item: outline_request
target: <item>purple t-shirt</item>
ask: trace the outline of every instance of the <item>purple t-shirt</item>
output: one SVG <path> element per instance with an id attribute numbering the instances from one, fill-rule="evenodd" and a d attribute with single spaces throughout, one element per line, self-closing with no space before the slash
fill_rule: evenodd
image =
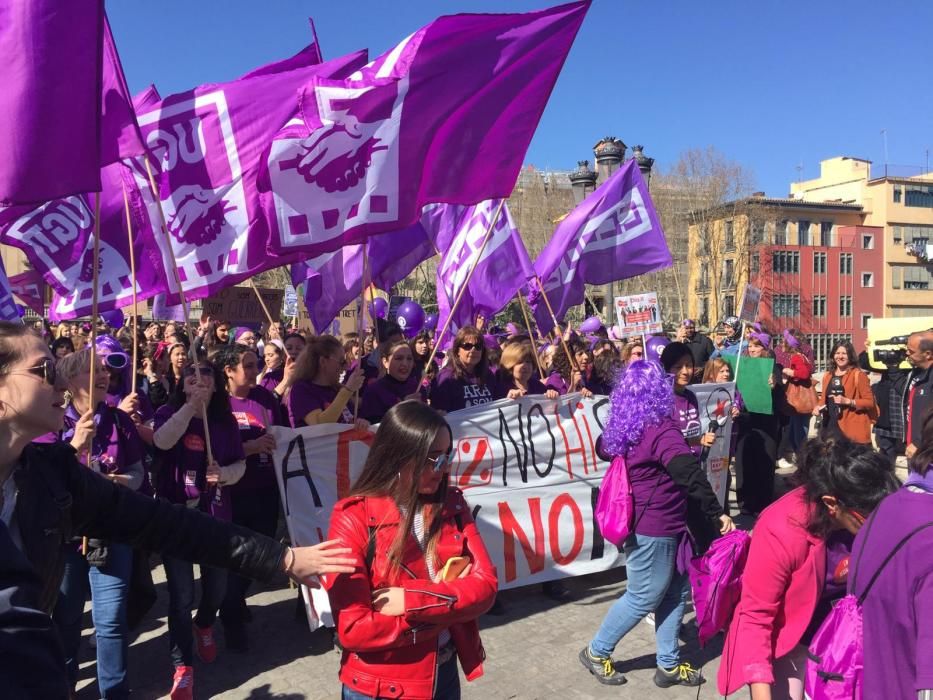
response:
<path id="1" fill-rule="evenodd" d="M 279 403 L 269 391 L 259 386 L 251 388 L 246 398 L 230 397 L 231 410 L 239 428 L 240 439 L 244 443 L 257 439 L 266 433 L 266 429 L 272 425 L 283 425 Z M 231 487 L 235 493 L 278 489 L 271 456 L 266 454 L 248 456 L 246 460 L 246 471 L 242 479 Z"/>
<path id="2" fill-rule="evenodd" d="M 690 455 L 691 451 L 677 425 L 671 418 L 664 418 L 660 424 L 646 427 L 640 441 L 628 450 L 626 458 L 634 500 L 635 533 L 651 536 L 674 536 L 686 530 L 687 501 L 685 493 L 672 479 L 665 466 L 676 457 Z"/>
<path id="3" fill-rule="evenodd" d="M 286 405 L 289 423 L 293 428 L 305 426 L 305 417 L 314 410 L 326 410 L 337 397 L 340 387 L 329 387 L 315 384 L 310 380 L 302 380 L 292 385 L 286 399 Z M 344 424 L 353 424 L 352 398 L 336 422 Z"/>
<path id="4" fill-rule="evenodd" d="M 94 418 L 96 430 L 92 443 L 92 468 L 104 474 L 124 474 L 127 467 L 142 462 L 144 447 L 135 425 L 127 414 L 120 410 L 102 403 L 97 406 Z M 61 441 L 70 442 L 74 436 L 75 427 L 80 418 L 79 414 L 71 403 L 65 411 L 64 424 L 60 437 Z M 78 455 L 83 463 L 84 456 Z"/>
<path id="5" fill-rule="evenodd" d="M 413 374 L 404 382 L 398 381 L 387 374 L 369 386 L 361 399 L 360 412 L 361 417 L 372 423 L 378 423 L 390 408 L 401 401 L 407 396 L 417 392 L 422 394 L 422 401 L 425 393 L 421 388 L 420 378 Z"/>
<path id="6" fill-rule="evenodd" d="M 494 401 L 497 394 L 495 376 L 487 372 L 485 383 L 481 384 L 476 377 L 465 377 L 461 379 L 456 378 L 451 368 L 444 368 L 439 374 L 432 387 L 430 394 L 431 405 L 434 409 L 450 412 L 473 406 L 485 404 Z"/>
<path id="7" fill-rule="evenodd" d="M 864 631 L 864 698 L 914 698 L 917 690 L 933 688 L 933 668 L 928 655 L 933 645 L 933 527 L 919 531 L 893 557 L 873 585 L 862 606 Z M 882 501 L 873 517 L 877 522 L 863 526 L 854 540 L 849 575 L 849 592 L 861 595 L 872 577 L 898 542 L 910 532 L 933 518 L 933 493 L 914 493 L 905 486 Z"/>
<path id="8" fill-rule="evenodd" d="M 672 417 L 689 444 L 693 440 L 700 438 L 704 433 L 699 416 L 698 403 L 694 394 L 688 389 L 681 394 L 674 391 L 674 405 Z M 695 455 L 699 456 L 702 451 L 702 445 L 696 444 L 690 447 Z"/>
<path id="9" fill-rule="evenodd" d="M 263 388 L 267 390 L 271 393 L 282 381 L 284 377 L 284 367 L 279 367 L 264 374 L 259 384 Z"/>
<path id="10" fill-rule="evenodd" d="M 162 461 L 159 489 L 159 495 L 175 503 L 185 504 L 190 500 L 199 499 L 199 509 L 221 520 L 232 520 L 232 509 L 229 491 L 231 487 L 208 486 L 206 482 L 207 457 L 203 421 L 196 417 L 190 420 L 187 430 L 174 447 L 166 451 L 159 451 Z M 212 453 L 215 460 L 220 466 L 226 466 L 245 458 L 238 427 L 232 418 L 227 421 L 209 421 Z M 179 409 L 166 405 L 156 411 L 154 425 L 156 431 Z"/>

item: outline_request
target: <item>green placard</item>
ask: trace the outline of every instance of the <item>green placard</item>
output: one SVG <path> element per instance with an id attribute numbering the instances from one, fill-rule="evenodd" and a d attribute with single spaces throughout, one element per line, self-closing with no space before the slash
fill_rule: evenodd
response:
<path id="1" fill-rule="evenodd" d="M 751 412 L 770 415 L 773 413 L 772 390 L 768 382 L 773 372 L 774 364 L 773 358 L 754 358 L 743 356 L 739 368 L 737 388 L 741 395 L 747 410 Z M 720 355 L 730 365 L 734 377 L 737 356 L 729 354 Z"/>

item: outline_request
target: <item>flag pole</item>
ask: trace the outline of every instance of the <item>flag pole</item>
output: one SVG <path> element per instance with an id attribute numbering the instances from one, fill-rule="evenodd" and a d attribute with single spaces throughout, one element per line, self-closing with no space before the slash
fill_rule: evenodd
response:
<path id="1" fill-rule="evenodd" d="M 537 274 L 535 277 L 543 299 L 556 329 L 562 346 L 570 364 L 571 368 L 575 371 L 579 371 L 576 361 L 571 353 L 566 341 L 563 330 L 558 322 L 543 285 Z"/>
<path id="2" fill-rule="evenodd" d="M 90 338 L 90 360 L 88 393 L 90 408 L 92 416 L 96 409 L 94 402 L 94 386 L 95 382 L 97 354 L 96 347 L 96 337 L 99 301 L 98 297 L 100 234 L 100 192 L 96 192 L 95 197 L 94 224 L 93 229 L 92 270 L 92 312 Z M 87 441 L 87 454 L 86 463 L 88 468 L 92 468 L 93 454 L 93 436 Z M 88 536 L 83 536 L 81 544 L 82 555 L 86 555 L 88 550 Z"/>
<path id="3" fill-rule="evenodd" d="M 450 327 L 454 314 L 462 299 L 468 286 L 474 272 L 480 261 L 483 252 L 491 236 L 493 230 L 499 218 L 502 209 L 505 203 L 504 197 L 500 202 L 494 214 L 489 223 L 474 263 L 468 272 L 467 276 L 450 309 L 441 332 L 437 337 L 434 345 L 425 364 L 425 368 L 430 367 L 431 363 L 436 355 L 437 349 Z"/>
<path id="4" fill-rule="evenodd" d="M 132 351 L 131 393 L 136 393 L 137 386 L 138 340 L 137 283 L 135 261 L 135 253 L 133 245 L 133 237 L 132 220 L 128 196 L 126 190 L 125 184 L 121 179 L 121 185 L 123 196 L 126 217 L 131 275 L 133 312 L 132 327 L 133 340 Z"/>
<path id="5" fill-rule="evenodd" d="M 529 336 L 533 343 L 533 333 L 530 318 L 526 307 L 524 301 L 521 289 L 518 289 L 516 296 L 517 296 L 529 335 Z M 540 377 L 543 382 L 545 379 L 545 375 L 544 370 L 537 352 L 533 346 L 533 353 Z"/>
<path id="6" fill-rule="evenodd" d="M 363 345 L 363 337 L 364 315 L 367 309 L 365 299 L 367 290 L 369 286 L 368 271 L 368 259 L 367 254 L 368 240 L 364 240 L 361 246 L 362 263 L 361 278 L 361 293 L 358 313 L 357 318 L 357 337 L 361 349 Z M 360 401 L 359 389 L 354 392 L 354 421 L 358 420 L 358 416 Z M 362 369 L 363 356 L 361 351 L 360 358 L 360 368 Z M 374 337 L 378 342 L 378 335 L 374 329 Z"/>
<path id="7" fill-rule="evenodd" d="M 269 323 L 270 329 L 274 323 L 273 319 L 261 295 L 252 278 L 250 278 L 249 283 L 254 292 Z"/>
<path id="8" fill-rule="evenodd" d="M 746 327 L 746 323 L 744 320 L 742 323 L 740 337 L 738 345 L 738 350 L 736 360 L 734 381 L 737 387 L 737 381 L 738 379 L 740 362 L 742 354 L 742 343 L 744 339 Z"/>
<path id="9" fill-rule="evenodd" d="M 170 257 L 174 280 L 176 284 L 185 319 L 185 323 L 190 345 L 190 354 L 199 383 L 201 378 L 200 368 L 195 345 L 195 340 L 190 321 L 190 311 L 188 302 L 181 283 L 178 267 L 170 235 L 168 231 L 159 191 L 156 185 L 147 153 L 143 157 L 148 177 L 150 188 L 159 212 L 161 228 L 167 242 L 167 246 Z M 202 408 L 201 416 L 204 428 L 206 452 L 208 464 L 213 463 L 213 457 L 207 413 L 205 404 Z"/>

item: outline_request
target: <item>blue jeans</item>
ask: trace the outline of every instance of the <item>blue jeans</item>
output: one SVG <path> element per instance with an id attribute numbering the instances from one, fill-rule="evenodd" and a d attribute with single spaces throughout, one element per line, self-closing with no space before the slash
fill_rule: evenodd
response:
<path id="1" fill-rule="evenodd" d="M 194 572 L 192 563 L 164 556 L 163 561 L 169 593 L 169 607 L 168 620 L 170 652 L 174 666 L 193 666 L 193 637 L 191 613 L 194 608 L 195 591 Z M 201 599 L 193 622 L 202 628 L 212 627 L 225 596 L 227 576 L 227 571 L 201 565 Z"/>
<path id="2" fill-rule="evenodd" d="M 788 424 L 789 436 L 789 444 L 794 452 L 796 453 L 804 442 L 806 441 L 810 426 L 811 416 L 807 415 L 796 414 L 790 416 Z"/>
<path id="3" fill-rule="evenodd" d="M 72 687 L 76 684 L 78 672 L 78 654 L 80 645 L 84 607 L 90 593 L 92 597 L 92 615 L 97 641 L 97 669 L 99 696 L 108 700 L 128 697 L 130 690 L 127 677 L 128 632 L 127 627 L 127 599 L 132 566 L 132 547 L 110 543 L 107 564 L 101 568 L 90 566 L 75 546 L 67 545 L 64 575 L 53 617 L 59 629 L 65 653 L 69 683 Z"/>
<path id="4" fill-rule="evenodd" d="M 625 593 L 613 604 L 589 646 L 592 654 L 601 657 L 610 657 L 619 641 L 647 615 L 654 611 L 657 648 L 656 662 L 658 666 L 668 669 L 680 664 L 678 636 L 684 613 L 689 586 L 687 575 L 676 573 L 676 558 L 679 536 L 658 537 L 636 534 L 629 536 L 623 547 L 626 556 L 627 586 Z"/>
<path id="5" fill-rule="evenodd" d="M 461 695 L 457 656 L 456 655 L 437 668 L 434 697 L 435 700 L 460 700 Z M 341 700 L 381 700 L 352 690 L 343 684 Z"/>

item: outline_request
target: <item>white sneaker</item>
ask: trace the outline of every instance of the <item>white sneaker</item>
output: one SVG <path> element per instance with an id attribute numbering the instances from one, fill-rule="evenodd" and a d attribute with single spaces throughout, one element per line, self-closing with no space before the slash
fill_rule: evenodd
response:
<path id="1" fill-rule="evenodd" d="M 645 617 L 643 621 L 648 625 L 655 628 L 655 613 L 651 612 Z"/>

